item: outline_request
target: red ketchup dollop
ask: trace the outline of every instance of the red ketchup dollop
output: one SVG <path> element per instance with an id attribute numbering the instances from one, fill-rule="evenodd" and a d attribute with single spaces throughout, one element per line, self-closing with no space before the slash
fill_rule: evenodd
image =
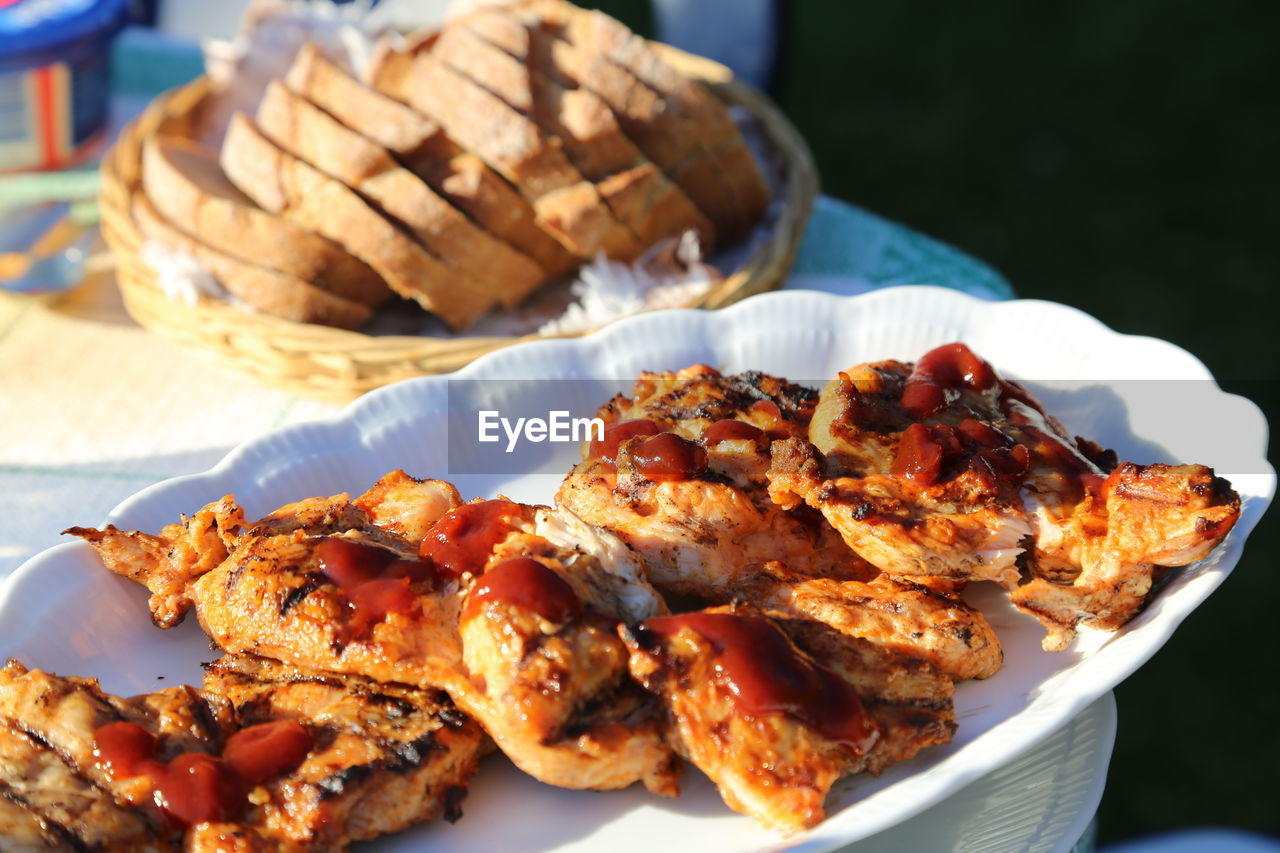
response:
<path id="1" fill-rule="evenodd" d="M 661 430 L 657 424 L 647 419 L 634 419 L 610 424 L 605 427 L 602 439 L 592 441 L 589 454 L 589 458 L 601 458 L 611 461 L 615 458 L 619 447 L 622 443 L 631 438 L 657 435 Z"/>
<path id="2" fill-rule="evenodd" d="M 746 715 L 787 714 L 855 754 L 863 754 L 876 744 L 880 731 L 847 681 L 799 650 L 777 625 L 761 617 L 722 613 L 696 612 L 652 618 L 644 622 L 639 629 L 667 639 L 685 627 L 696 632 L 715 647 L 717 669 L 732 693 L 735 706 Z"/>
<path id="3" fill-rule="evenodd" d="M 384 620 L 390 612 L 406 613 L 412 610 L 417 596 L 409 585 L 414 582 L 436 580 L 431 565 L 421 560 L 407 559 L 388 549 L 340 537 L 327 537 L 316 546 L 319 568 L 339 589 L 350 612 L 346 632 L 348 637 L 364 635 L 373 625 Z"/>
<path id="4" fill-rule="evenodd" d="M 220 757 L 196 752 L 183 753 L 166 762 L 156 758 L 157 742 L 155 736 L 137 723 L 115 722 L 95 728 L 95 756 L 110 777 L 117 779 L 145 776 L 150 780 L 155 802 L 174 823 L 184 827 L 203 822 L 233 820 L 244 808 L 248 792 L 254 787 L 290 771 L 303 761 L 313 745 L 312 735 L 301 724 L 287 720 L 278 720 L 244 728 L 229 738 Z"/>
<path id="5" fill-rule="evenodd" d="M 937 484 L 947 469 L 971 471 L 994 485 L 999 483 L 1014 484 L 1020 483 L 1029 470 L 1030 454 L 1027 449 L 993 427 L 973 419 L 965 419 L 955 426 L 913 423 L 902 433 L 891 469 L 893 475 L 926 486 Z"/>
<path id="6" fill-rule="evenodd" d="M 582 613 L 582 603 L 570 585 L 554 571 L 536 560 L 526 557 L 520 557 L 505 561 L 489 568 L 469 595 L 462 614 L 462 620 L 468 620 L 480 614 L 486 602 L 501 601 L 535 613 L 552 623 L 565 623 Z"/>
<path id="7" fill-rule="evenodd" d="M 982 392 L 994 387 L 999 381 L 993 368 L 963 343 L 952 343 L 935 348 L 920 358 L 906 381 L 900 404 L 908 417 L 918 420 L 932 416 L 955 400 L 961 387 Z"/>
<path id="8" fill-rule="evenodd" d="M 738 440 L 745 439 L 758 442 L 766 437 L 765 431 L 748 423 L 734 419 L 727 419 L 717 421 L 709 426 L 702 437 L 707 447 L 713 447 L 724 441 Z"/>
<path id="9" fill-rule="evenodd" d="M 925 424 L 913 423 L 902 433 L 891 470 L 895 477 L 907 479 L 922 485 L 931 485 L 937 482 L 941 473 L 943 461 L 943 450 L 941 444 L 934 439 L 938 431 Z"/>
<path id="10" fill-rule="evenodd" d="M 630 451 L 631 458 L 637 470 L 646 478 L 655 482 L 667 482 L 693 479 L 707 469 L 707 452 L 699 445 L 674 433 L 666 432 L 644 439 L 631 446 Z"/>
<path id="11" fill-rule="evenodd" d="M 799 432 L 798 426 L 792 422 L 785 419 L 778 405 L 773 400 L 760 400 L 753 403 L 747 411 L 765 416 L 767 424 L 764 428 L 769 440 L 778 440 L 792 437 Z"/>
<path id="12" fill-rule="evenodd" d="M 495 546 L 510 533 L 521 514 L 521 506 L 506 500 L 488 500 L 463 505 L 452 510 L 436 522 L 421 543 L 420 555 L 432 565 L 440 576 L 449 579 L 456 579 L 467 573 L 480 574 Z"/>

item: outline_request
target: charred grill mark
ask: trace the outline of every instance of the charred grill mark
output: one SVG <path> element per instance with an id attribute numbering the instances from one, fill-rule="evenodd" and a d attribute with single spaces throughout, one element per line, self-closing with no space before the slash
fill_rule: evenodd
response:
<path id="1" fill-rule="evenodd" d="M 763 401 L 774 402 L 785 417 L 805 416 L 816 402 L 818 395 L 814 389 L 794 384 L 758 371 L 749 371 L 727 376 L 709 375 L 686 379 L 676 388 L 659 397 L 636 401 L 646 414 L 673 421 L 696 419 L 719 420 L 747 410 L 755 403 Z"/>
<path id="2" fill-rule="evenodd" d="M 441 750 L 441 746 L 437 743 L 433 732 L 409 741 L 381 741 L 381 745 L 390 757 L 381 762 L 390 772 L 407 773 L 417 769 L 427 761 L 430 753 Z"/>
<path id="3" fill-rule="evenodd" d="M 461 712 L 451 707 L 444 707 L 437 711 L 437 715 L 442 722 L 451 729 L 457 730 L 462 728 L 468 723 L 468 718 Z"/>
<path id="4" fill-rule="evenodd" d="M 237 562 L 235 567 L 228 575 L 224 583 L 224 589 L 229 591 L 237 585 L 245 572 L 251 564 L 255 565 L 263 563 L 271 563 L 268 559 L 260 555 L 248 554 Z"/>
<path id="5" fill-rule="evenodd" d="M 281 616 L 287 615 L 290 610 L 309 595 L 327 582 L 326 578 L 318 573 L 309 573 L 304 578 L 302 583 L 290 590 L 281 604 L 279 610 Z"/>
<path id="6" fill-rule="evenodd" d="M 0 780 L 0 797 L 16 805 L 30 815 L 36 822 L 48 840 L 58 842 L 60 849 L 68 849 L 78 851 L 90 851 L 89 846 L 68 827 L 45 814 Z"/>
<path id="7" fill-rule="evenodd" d="M 462 786 L 451 786 L 444 791 L 443 798 L 443 816 L 446 821 L 452 824 L 458 821 L 463 815 L 461 805 L 467 794 L 467 788 Z"/>
<path id="8" fill-rule="evenodd" d="M 8 720 L 9 729 L 27 738 L 39 748 L 53 755 L 64 765 L 75 779 L 82 783 L 85 787 L 97 792 L 109 801 L 120 805 L 114 793 L 87 775 L 73 757 L 18 720 Z M 155 835 L 159 836 L 161 832 L 154 820 L 154 816 L 141 808 L 136 811 Z M 115 721 L 124 720 L 122 716 L 115 714 Z"/>
<path id="9" fill-rule="evenodd" d="M 370 692 L 366 694 L 362 692 L 362 697 L 371 705 L 383 707 L 389 715 L 395 718 L 406 718 L 413 714 L 417 709 L 413 703 L 403 698 L 394 696 L 379 692 Z"/>
<path id="10" fill-rule="evenodd" d="M 421 768 L 429 759 L 430 754 L 444 748 L 435 741 L 434 732 L 409 741 L 376 740 L 385 757 L 368 762 L 346 766 L 315 783 L 321 800 L 331 799 L 344 795 L 351 786 L 361 783 L 379 771 L 401 774 L 411 773 Z"/>
<path id="11" fill-rule="evenodd" d="M 237 715 L 244 721 L 259 721 L 270 717 L 273 711 L 270 693 L 263 692 L 253 696 L 246 701 L 235 703 Z"/>
<path id="12" fill-rule="evenodd" d="M 1232 487 L 1230 481 L 1214 474 L 1210 468 L 1211 480 L 1211 487 L 1214 495 L 1227 502 L 1234 502 L 1239 500 L 1239 495 Z"/>
<path id="13" fill-rule="evenodd" d="M 190 703 L 201 735 L 206 740 L 218 744 L 222 743 L 222 732 L 208 702 L 193 689 L 188 686 L 187 690 L 192 694 Z"/>
<path id="14" fill-rule="evenodd" d="M 343 795 L 348 787 L 362 781 L 370 775 L 376 767 L 376 763 L 368 764 L 349 765 L 315 783 L 320 792 L 320 799 L 323 800 L 335 798 Z"/>
<path id="15" fill-rule="evenodd" d="M 802 412 L 807 406 L 815 404 L 818 398 L 818 392 L 811 388 L 793 383 L 759 371 L 748 371 L 726 377 L 733 387 L 752 399 L 752 402 L 768 399 L 778 405 L 781 410 L 795 414 Z"/>

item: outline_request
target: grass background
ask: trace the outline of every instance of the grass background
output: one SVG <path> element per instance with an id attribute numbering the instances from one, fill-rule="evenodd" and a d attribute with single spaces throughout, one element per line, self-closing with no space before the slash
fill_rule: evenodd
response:
<path id="1" fill-rule="evenodd" d="M 1228 389 L 1254 398 L 1275 422 L 1279 419 L 1274 292 L 1280 270 L 1280 108 L 1275 81 L 1280 80 L 1280 4 L 1231 0 L 1217 3 L 1093 0 L 1055 5 L 998 0 L 975 4 L 794 0 L 784 4 L 781 53 L 772 93 L 813 147 L 826 191 L 960 247 L 1001 270 L 1021 295 L 1077 305 L 1121 332 L 1160 336 L 1195 352 Z M 1119 734 L 1098 822 L 1100 844 L 1180 827 L 1226 825 L 1280 835 L 1275 769 L 1280 763 L 1280 740 L 1269 736 L 1277 695 L 1270 566 L 1280 538 L 1274 512 L 1251 538 L 1249 552 L 1228 582 L 1190 618 L 1158 656 L 1118 688 Z M 653 33 L 645 0 L 615 0 L 598 4 L 642 32 Z M 1231 441 L 1231 424 L 1222 424 L 1222 440 Z"/>

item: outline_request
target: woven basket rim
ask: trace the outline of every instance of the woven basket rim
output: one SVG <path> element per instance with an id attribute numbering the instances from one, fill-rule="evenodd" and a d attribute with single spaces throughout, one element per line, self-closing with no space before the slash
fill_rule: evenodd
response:
<path id="1" fill-rule="evenodd" d="M 221 365 L 294 393 L 346 400 L 379 386 L 412 376 L 453 371 L 488 352 L 525 341 L 582 336 L 596 329 L 563 334 L 448 338 L 402 335 L 375 335 L 282 319 L 266 314 L 244 311 L 214 297 L 200 296 L 193 305 L 172 298 L 163 291 L 140 254 L 142 238 L 131 212 L 131 199 L 140 182 L 142 143 L 161 128 L 187 119 L 211 92 L 209 80 L 203 76 L 158 96 L 126 127 L 102 161 L 102 232 L 116 262 L 117 278 L 127 311 L 139 324 Z M 723 65 L 655 42 L 664 59 L 692 78 L 701 81 L 729 105 L 740 107 L 751 115 L 778 156 L 782 171 L 782 211 L 769 238 L 758 245 L 739 269 L 715 282 L 708 292 L 688 306 L 715 309 L 779 286 L 789 270 L 818 193 L 818 177 L 811 153 L 803 138 L 765 94 L 734 78 Z"/>

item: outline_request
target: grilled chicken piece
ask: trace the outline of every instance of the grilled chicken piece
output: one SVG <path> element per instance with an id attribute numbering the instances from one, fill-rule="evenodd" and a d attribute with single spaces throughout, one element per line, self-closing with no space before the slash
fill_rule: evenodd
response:
<path id="1" fill-rule="evenodd" d="M 155 535 L 134 531 L 126 533 L 109 524 L 101 531 L 92 528 L 74 527 L 62 532 L 88 540 L 107 558 L 112 559 L 112 571 L 143 584 L 152 593 L 149 604 L 154 623 L 161 628 L 171 627 L 181 622 L 192 603 L 184 594 L 189 583 L 224 560 L 244 524 L 243 512 L 229 495 L 177 523 L 168 525 Z"/>
<path id="2" fill-rule="evenodd" d="M 824 803 L 832 784 L 844 775 L 865 770 L 876 774 L 928 746 L 948 742 L 954 727 L 951 680 L 917 659 L 895 655 L 864 640 L 847 637 L 823 625 L 749 607 L 721 607 L 650 620 L 630 629 L 621 629 L 630 649 L 633 677 L 662 698 L 671 720 L 670 736 L 677 749 L 715 782 L 726 804 L 772 828 L 791 832 L 816 825 L 825 817 Z"/>
<path id="3" fill-rule="evenodd" d="M 123 700 L 102 691 L 95 681 L 31 671 L 12 661 L 0 671 L 0 801 L 22 807 L 0 811 L 0 850 L 32 849 L 39 838 L 48 838 L 55 847 L 110 850 L 341 850 L 350 842 L 398 830 L 442 812 L 454 818 L 467 782 L 489 743 L 477 725 L 455 710 L 443 693 L 303 670 L 248 656 L 224 658 L 208 667 L 204 692 L 184 686 Z M 102 726 L 122 722 L 137 724 L 156 738 L 155 760 L 166 763 L 185 752 L 221 756 L 225 766 L 245 766 L 232 753 L 239 732 L 269 738 L 258 725 L 282 722 L 298 723 L 307 734 L 298 764 L 228 795 L 225 784 L 198 782 L 192 794 L 199 803 L 216 796 L 231 796 L 232 822 L 207 823 L 197 819 L 185 832 L 180 820 L 158 808 L 157 771 L 173 785 L 173 771 L 146 769 L 134 775 L 114 775 L 102 743 Z M 268 739 L 258 752 L 289 748 Z M 33 820 L 42 833 L 31 835 Z"/>
<path id="4" fill-rule="evenodd" d="M 62 677 L 27 668 L 12 659 L 0 671 L 0 789 L 5 799 L 21 804 L 65 844 L 112 850 L 169 850 L 181 840 L 181 831 L 153 801 L 150 781 L 144 776 L 114 778 L 96 755 L 96 729 L 118 721 L 138 724 L 156 737 L 158 758 L 166 760 L 185 752 L 217 753 L 234 721 L 228 704 L 184 685 L 126 700 L 103 692 L 94 679 Z M 0 834 L 0 849 L 16 849 L 18 842 Z"/>
<path id="5" fill-rule="evenodd" d="M 282 523 L 300 514 L 290 507 L 273 514 L 274 522 L 245 525 L 232 551 L 217 567 L 190 581 L 184 589 L 208 635 L 227 652 L 263 655 L 304 667 L 445 690 L 464 711 L 478 720 L 515 764 L 544 782 L 574 788 L 620 788 L 640 780 L 659 794 L 676 791 L 677 765 L 652 715 L 653 704 L 628 685 L 625 651 L 613 631 L 613 622 L 661 613 L 662 600 L 644 579 L 644 566 L 622 544 L 604 532 L 585 534 L 590 528 L 566 512 L 553 513 L 501 500 L 457 507 L 442 518 L 417 545 L 400 534 L 415 537 L 425 526 L 423 510 L 401 493 L 416 486 L 385 480 L 352 504 L 342 495 L 316 501 L 332 525 Z M 492 591 L 475 618 L 463 620 L 463 606 L 486 582 L 485 571 L 520 558 L 532 560 L 569 587 L 572 604 L 562 620 L 541 618 L 537 596 L 522 602 L 518 591 Z M 144 582 L 154 572 L 166 572 L 163 560 L 139 565 L 137 551 L 126 547 L 134 533 L 76 530 L 97 547 L 109 569 Z M 442 510 L 452 504 L 432 485 L 432 505 Z"/>
<path id="6" fill-rule="evenodd" d="M 295 769 L 267 784 L 251 799 L 254 804 L 239 825 L 243 848 L 252 851 L 281 838 L 309 849 L 342 849 L 347 843 L 392 833 L 443 814 L 450 822 L 460 817 L 459 805 L 480 757 L 492 747 L 478 725 L 456 710 L 443 692 L 374 682 L 367 679 L 308 670 L 249 655 L 231 655 L 207 666 L 203 689 L 231 701 L 241 726 L 285 719 L 303 723 L 314 738 L 309 754 Z M 236 827 L 223 825 L 219 836 Z M 215 835 L 207 827 L 201 835 Z"/>
<path id="7" fill-rule="evenodd" d="M 954 597 L 938 593 L 923 586 L 884 575 L 867 582 L 803 577 L 776 563 L 764 566 L 762 572 L 733 594 L 738 601 L 791 616 L 817 620 L 849 636 L 864 639 L 892 652 L 920 659 L 956 680 L 989 677 L 999 670 L 1004 657 L 998 637 L 981 612 Z"/>
<path id="8" fill-rule="evenodd" d="M 679 764 L 662 736 L 654 702 L 629 679 L 626 649 L 614 630 L 619 621 L 632 623 L 667 612 L 664 602 L 644 579 L 644 565 L 616 539 L 593 529 L 566 511 L 538 508 L 529 523 L 499 544 L 469 594 L 460 622 L 465 667 L 483 691 L 471 701 L 484 704 L 483 719 L 495 740 L 530 775 L 572 788 L 609 789 L 624 787 L 639 779 L 653 792 L 673 796 L 678 793 Z"/>
<path id="9" fill-rule="evenodd" d="M 415 546 L 422 541 L 436 521 L 446 513 L 462 504 L 461 496 L 452 484 L 438 480 L 413 478 L 400 469 L 386 474 L 369 490 L 352 502 L 352 505 L 364 511 L 373 524 L 398 536 Z"/>
<path id="10" fill-rule="evenodd" d="M 1240 499 L 1227 482 L 1203 466 L 1139 465 L 1124 463 L 1114 470 L 1095 492 L 1086 493 L 1077 503 L 1053 501 L 1057 493 L 1043 493 L 1032 516 L 1037 538 L 1030 579 L 1011 593 L 1014 605 L 1037 616 L 1049 631 L 1043 643 L 1045 650 L 1061 650 L 1071 643 L 1078 623 L 1105 630 L 1116 630 L 1132 618 L 1145 604 L 1157 566 L 1182 566 L 1206 556 L 1224 538 L 1239 517 Z"/>
<path id="11" fill-rule="evenodd" d="M 243 509 L 229 495 L 153 535 L 137 531 L 122 531 L 110 524 L 101 530 L 74 526 L 62 532 L 91 542 L 112 571 L 145 585 L 152 593 L 149 603 L 154 624 L 164 629 L 180 623 L 192 604 L 185 591 L 189 585 L 225 560 L 243 539 L 297 532 L 308 534 L 364 529 L 367 536 L 376 542 L 397 546 L 405 545 L 395 525 L 387 524 L 389 532 L 370 525 L 370 517 L 344 494 L 328 497 L 310 498 L 286 505 L 252 524 L 246 523 Z M 365 506 L 387 519 L 416 491 L 430 507 L 446 501 L 439 497 L 438 481 L 415 482 L 400 470 L 384 476 L 363 498 Z M 400 521 L 400 528 L 410 528 L 420 520 L 406 517 Z M 439 510 L 441 515 L 454 505 L 456 501 Z"/>
<path id="12" fill-rule="evenodd" d="M 619 395 L 601 408 L 599 415 L 608 424 L 605 441 L 587 444 L 583 458 L 562 483 L 555 500 L 590 523 L 610 530 L 632 546 L 649 564 L 651 582 L 665 593 L 712 598 L 734 587 L 763 563 L 775 559 L 804 574 L 862 578 L 870 568 L 848 551 L 830 526 L 805 507 L 788 513 L 768 498 L 766 477 L 771 439 L 804 433 L 814 403 L 813 391 L 762 373 L 726 375 L 703 365 L 671 373 L 642 373 L 630 398 Z"/>
<path id="13" fill-rule="evenodd" d="M 157 850 L 166 848 L 167 831 L 154 825 L 130 805 L 118 803 L 111 791 L 95 783 L 80 772 L 76 765 L 65 762 L 55 749 L 10 723 L 0 723 L 0 849 L 10 851 L 79 847 L 97 850 Z"/>
<path id="14" fill-rule="evenodd" d="M 56 828 L 46 825 L 39 816 L 26 807 L 18 794 L 0 781 L 0 842 L 5 843 L 5 849 L 24 853 L 28 851 L 53 850 L 66 847 L 74 843 L 70 838 L 58 835 Z M 0 747 L 3 747 L 3 732 L 0 732 Z M 10 769 L 5 765 L 4 770 Z"/>
<path id="15" fill-rule="evenodd" d="M 841 374 L 822 391 L 809 430 L 810 443 L 796 438 L 774 448 L 769 476 L 771 497 L 786 508 L 803 501 L 821 512 L 842 535 L 848 546 L 881 570 L 897 576 L 934 576 L 948 579 L 992 580 L 1011 586 L 1019 577 L 1014 562 L 1022 550 L 1019 543 L 1030 531 L 1013 483 L 993 475 L 986 460 L 969 453 L 932 482 L 897 463 L 910 461 L 911 440 L 904 436 L 914 422 L 900 403 L 912 366 L 889 361 L 859 366 Z M 953 425 L 983 408 L 986 402 L 971 392 L 959 396 L 935 420 Z M 1003 463 L 1004 448 L 990 450 Z"/>
<path id="16" fill-rule="evenodd" d="M 1114 631 L 1130 619 L 1146 600 L 1155 566 L 1178 566 L 1204 556 L 1227 535 L 1239 514 L 1239 500 L 1228 484 L 1203 466 L 1119 465 L 1114 454 L 1085 439 L 1071 436 L 1020 384 L 1004 379 L 962 343 L 935 348 L 914 365 L 891 361 L 862 365 L 842 374 L 825 388 L 810 425 L 809 442 L 791 440 L 774 444 L 769 493 L 784 507 L 803 501 L 822 512 L 855 551 L 889 574 L 902 577 L 998 581 L 1011 590 L 1014 604 L 1038 616 L 1050 631 L 1043 644 L 1048 651 L 1066 648 L 1079 622 Z M 1015 561 L 1019 559 L 1029 576 L 1024 583 Z"/>

